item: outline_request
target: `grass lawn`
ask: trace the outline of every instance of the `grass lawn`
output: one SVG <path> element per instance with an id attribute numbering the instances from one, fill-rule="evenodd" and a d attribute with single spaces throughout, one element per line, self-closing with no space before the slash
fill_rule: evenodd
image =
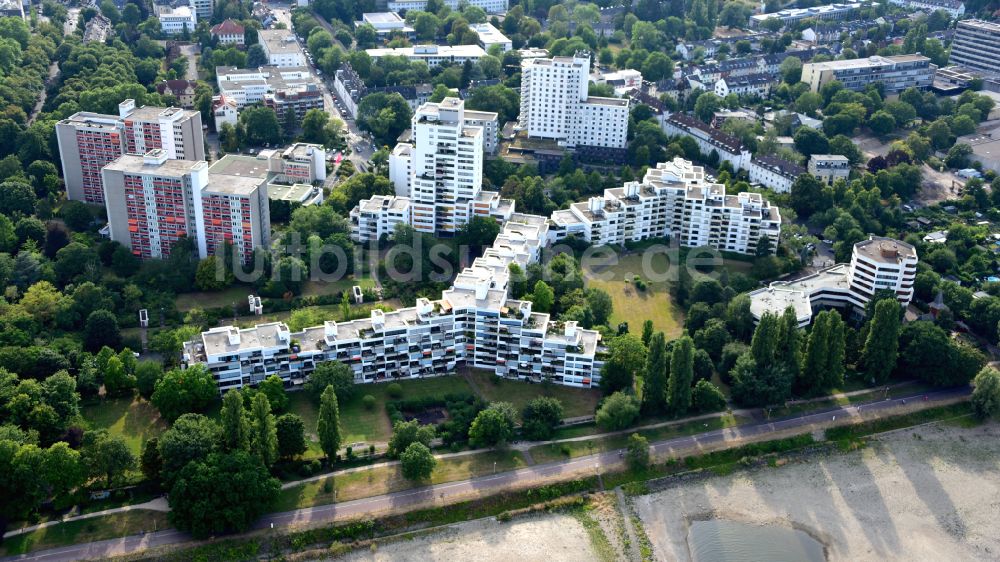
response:
<path id="1" fill-rule="evenodd" d="M 307 281 L 303 288 L 302 296 L 340 295 L 345 291 L 349 291 L 353 286 L 358 285 L 363 289 L 375 287 L 374 280 L 366 276 L 357 279 L 352 275 L 340 280 L 331 282 L 315 281 Z"/>
<path id="2" fill-rule="evenodd" d="M 669 292 L 669 283 L 665 281 L 650 281 L 649 275 L 643 274 L 643 256 L 639 254 L 629 254 L 618 258 L 617 264 L 605 267 L 587 267 L 583 274 L 587 277 L 586 286 L 603 289 L 611 296 L 613 303 L 613 311 L 610 322 L 613 327 L 621 322 L 628 322 L 632 332 L 639 334 L 645 320 L 652 320 L 655 331 L 663 331 L 669 340 L 680 335 L 683 327 L 684 313 L 672 303 Z M 650 275 L 654 274 L 664 276 L 664 272 L 669 271 L 669 261 L 666 255 L 659 253 L 652 258 Z M 646 282 L 645 290 L 637 290 L 633 278 L 637 275 Z"/>
<path id="3" fill-rule="evenodd" d="M 221 307 L 231 307 L 235 302 L 241 314 L 247 310 L 247 296 L 255 292 L 252 288 L 243 286 L 233 286 L 220 291 L 183 293 L 176 298 L 176 307 L 178 311 L 185 312 L 195 308 L 206 309 Z"/>
<path id="4" fill-rule="evenodd" d="M 143 444 L 150 438 L 158 436 L 167 429 L 167 423 L 161 419 L 158 411 L 152 404 L 140 398 L 113 398 L 82 405 L 81 414 L 90 429 L 107 429 L 112 435 L 121 435 L 126 441 L 130 449 L 136 456 L 140 455 Z"/>
<path id="5" fill-rule="evenodd" d="M 388 441 L 392 432 L 391 424 L 385 410 L 385 402 L 392 400 L 387 394 L 389 385 L 384 383 L 357 385 L 355 397 L 340 405 L 340 420 L 342 432 L 342 441 L 345 446 L 358 442 L 370 443 L 383 443 Z M 453 393 L 474 393 L 464 378 L 456 375 L 430 378 L 398 381 L 403 389 L 403 398 L 419 398 L 427 396 L 442 396 Z M 305 392 L 290 392 L 289 411 L 303 417 L 310 442 L 310 453 L 315 453 L 318 458 L 321 454 L 315 435 L 318 407 Z M 375 409 L 369 410 L 364 407 L 363 400 L 364 395 L 372 395 L 376 400 Z"/>
<path id="6" fill-rule="evenodd" d="M 540 396 L 548 396 L 556 398 L 561 402 L 564 409 L 564 417 L 573 417 L 593 415 L 601 395 L 598 390 L 582 389 L 554 385 L 532 384 L 525 381 L 510 380 L 501 378 L 487 371 L 472 369 L 470 375 L 476 383 L 476 387 L 487 401 L 504 401 L 512 403 L 519 413 L 530 400 Z"/>
<path id="7" fill-rule="evenodd" d="M 282 491 L 276 504 L 275 511 L 283 511 L 379 495 L 421 486 L 429 482 L 414 482 L 404 479 L 398 466 L 372 468 L 313 481 Z M 512 470 L 526 466 L 525 460 L 519 451 L 496 451 L 439 459 L 429 483 L 437 484 L 492 474 L 494 469 L 498 472 Z"/>
<path id="8" fill-rule="evenodd" d="M 6 539 L 0 545 L 0 556 L 11 556 L 37 550 L 110 539 L 135 534 L 144 530 L 152 531 L 170 527 L 166 513 L 140 510 L 83 520 L 64 523 Z"/>
<path id="9" fill-rule="evenodd" d="M 529 450 L 536 463 L 552 462 L 625 447 L 629 433 L 605 437 L 596 436 L 591 440 L 534 446 Z M 721 417 L 694 421 L 656 428 L 635 431 L 652 442 L 660 441 L 683 436 L 735 426 L 750 420 L 726 414 Z M 559 434 L 560 438 L 569 436 Z"/>

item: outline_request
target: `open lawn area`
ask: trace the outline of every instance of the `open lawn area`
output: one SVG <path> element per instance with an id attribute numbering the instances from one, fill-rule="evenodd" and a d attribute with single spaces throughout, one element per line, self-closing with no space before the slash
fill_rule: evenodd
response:
<path id="1" fill-rule="evenodd" d="M 99 517 L 63 523 L 6 539 L 0 545 L 0 556 L 12 556 L 36 550 L 54 548 L 62 546 L 92 542 L 131 535 L 144 531 L 162 530 L 170 527 L 166 513 L 143 510 L 137 510 Z"/>
<path id="2" fill-rule="evenodd" d="M 485 452 L 439 459 L 429 482 L 413 482 L 403 478 L 398 465 L 364 468 L 349 473 L 308 482 L 282 491 L 275 507 L 275 511 L 283 511 L 379 495 L 420 486 L 430 483 L 437 484 L 492 474 L 495 470 L 499 472 L 513 470 L 528 465 L 519 451 L 506 450 Z"/>
<path id="3" fill-rule="evenodd" d="M 303 288 L 302 296 L 340 295 L 345 291 L 350 291 L 353 286 L 358 285 L 362 288 L 362 290 L 375 287 L 375 281 L 366 275 L 357 280 L 353 275 L 337 281 L 328 282 L 320 281 L 310 281 L 306 282 Z"/>
<path id="4" fill-rule="evenodd" d="M 484 370 L 470 369 L 469 374 L 482 398 L 490 402 L 503 401 L 512 403 L 519 413 L 528 402 L 539 396 L 548 396 L 558 399 L 562 404 L 565 418 L 593 415 L 601 395 L 599 390 L 580 389 L 552 384 L 534 384 L 524 381 L 504 379 Z"/>
<path id="5" fill-rule="evenodd" d="M 342 443 L 346 446 L 360 442 L 368 444 L 387 442 L 391 436 L 392 430 L 391 423 L 385 411 L 385 402 L 394 400 L 388 396 L 389 383 L 357 384 L 355 396 L 349 401 L 340 404 L 340 421 L 342 433 Z M 472 390 L 464 378 L 456 375 L 430 378 L 398 381 L 403 390 L 402 399 L 419 398 L 429 396 L 438 397 L 454 393 L 474 394 Z M 321 455 L 315 431 L 318 407 L 305 392 L 290 392 L 289 411 L 303 417 L 310 442 L 310 454 Z M 372 395 L 376 400 L 375 407 L 370 410 L 364 407 L 363 400 L 364 395 Z"/>
<path id="6" fill-rule="evenodd" d="M 150 403 L 138 397 L 136 398 L 115 398 L 85 403 L 81 409 L 81 414 L 90 430 L 107 429 L 111 434 L 123 436 L 131 451 L 139 457 L 142 447 L 146 440 L 159 435 L 167 429 L 167 423 L 161 419 L 158 410 Z"/>
<path id="7" fill-rule="evenodd" d="M 631 254 L 619 257 L 616 264 L 610 266 L 588 267 L 584 270 L 587 286 L 603 289 L 611 296 L 613 303 L 613 311 L 610 321 L 611 326 L 615 326 L 622 322 L 628 322 L 631 332 L 639 334 L 645 320 L 652 320 L 655 331 L 663 331 L 668 339 L 677 338 L 682 331 L 684 320 L 684 312 L 672 303 L 669 291 L 669 283 L 665 281 L 650 282 L 650 275 L 654 274 L 665 277 L 670 266 L 666 255 L 658 253 L 650 260 L 651 270 L 648 275 L 643 273 L 643 256 L 639 254 Z M 637 274 L 646 285 L 644 290 L 639 290 L 633 280 Z"/>
<path id="8" fill-rule="evenodd" d="M 176 298 L 176 306 L 179 312 L 186 312 L 195 308 L 207 309 L 222 307 L 231 307 L 235 301 L 241 315 L 247 311 L 247 295 L 256 293 L 252 287 L 240 286 L 230 287 L 220 291 L 183 293 Z M 302 296 L 341 295 L 344 291 L 348 291 L 355 285 L 360 285 L 363 289 L 375 287 L 374 280 L 367 276 L 363 276 L 358 280 L 352 275 L 337 281 L 308 281 L 304 284 Z"/>

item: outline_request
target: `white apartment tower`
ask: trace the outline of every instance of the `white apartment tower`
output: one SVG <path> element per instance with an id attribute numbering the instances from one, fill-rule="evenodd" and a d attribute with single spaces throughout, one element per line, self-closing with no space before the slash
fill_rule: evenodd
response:
<path id="1" fill-rule="evenodd" d="M 578 54 L 572 57 L 536 58 L 522 60 L 521 101 L 519 128 L 526 131 L 529 137 L 555 140 L 566 148 L 585 147 L 620 149 L 626 148 L 629 107 L 628 99 L 596 97 L 588 95 L 590 64 L 590 54 Z"/>

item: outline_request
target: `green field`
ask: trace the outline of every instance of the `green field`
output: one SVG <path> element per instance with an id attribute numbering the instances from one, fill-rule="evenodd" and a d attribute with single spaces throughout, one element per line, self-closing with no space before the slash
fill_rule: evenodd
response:
<path id="1" fill-rule="evenodd" d="M 128 398 L 113 398 L 85 404 L 81 409 L 81 414 L 90 429 L 107 429 L 111 434 L 123 436 L 131 451 L 138 456 L 145 441 L 162 433 L 167 427 L 166 422 L 160 418 L 159 411 L 150 403 L 138 397 L 134 399 Z"/>
<path id="2" fill-rule="evenodd" d="M 683 329 L 684 317 L 683 311 L 672 303 L 669 292 L 669 283 L 665 281 L 651 282 L 647 276 L 643 274 L 643 258 L 641 254 L 629 254 L 618 258 L 617 264 L 611 266 L 589 268 L 584 271 L 587 286 L 603 289 L 611 296 L 613 303 L 613 311 L 610 321 L 611 326 L 615 326 L 622 322 L 628 322 L 631 332 L 639 334 L 645 320 L 652 320 L 655 331 L 663 331 L 669 340 L 678 337 Z M 652 271 L 661 275 L 668 270 L 669 264 L 665 254 L 656 254 L 651 261 Z M 646 284 L 645 290 L 639 290 L 634 283 L 634 278 L 638 274 Z"/>
<path id="3" fill-rule="evenodd" d="M 593 415 L 602 394 L 597 390 L 580 389 L 558 385 L 532 384 L 527 382 L 500 378 L 488 371 L 478 370 L 470 370 L 469 375 L 475 381 L 476 387 L 484 399 L 491 402 L 504 401 L 512 403 L 519 413 L 530 400 L 540 396 L 547 396 L 556 398 L 561 402 L 564 409 L 564 418 Z"/>
<path id="4" fill-rule="evenodd" d="M 249 294 L 255 293 L 253 288 L 245 286 L 233 286 L 220 291 L 183 293 L 176 298 L 176 306 L 179 312 L 186 312 L 195 308 L 207 309 L 222 307 L 231 307 L 235 301 L 241 315 L 247 311 L 246 299 Z M 357 279 L 352 275 L 340 280 L 331 282 L 315 281 L 307 281 L 303 286 L 302 296 L 341 295 L 344 291 L 348 291 L 355 285 L 360 285 L 362 289 L 375 287 L 374 280 L 367 276 Z"/>
<path id="5" fill-rule="evenodd" d="M 138 510 L 95 518 L 63 523 L 6 539 L 0 545 L 0 556 L 13 556 L 35 550 L 46 549 L 75 544 L 87 543 L 130 535 L 145 531 L 161 530 L 170 527 L 166 513 L 143 510 Z"/>

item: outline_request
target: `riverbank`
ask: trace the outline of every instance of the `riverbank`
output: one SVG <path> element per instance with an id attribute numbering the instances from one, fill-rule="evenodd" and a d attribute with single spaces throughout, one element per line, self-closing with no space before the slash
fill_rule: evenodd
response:
<path id="1" fill-rule="evenodd" d="M 659 559 L 689 560 L 688 531 L 692 519 L 723 519 L 758 525 L 779 525 L 802 529 L 825 544 L 830 561 L 887 560 L 995 560 L 1000 550 L 1000 537 L 996 533 L 997 506 L 1000 501 L 1000 423 L 990 423 L 973 427 L 954 422 L 942 422 L 880 435 L 869 440 L 867 446 L 851 452 L 796 458 L 786 466 L 761 468 L 679 483 L 659 492 L 633 498 L 636 511 Z"/>

